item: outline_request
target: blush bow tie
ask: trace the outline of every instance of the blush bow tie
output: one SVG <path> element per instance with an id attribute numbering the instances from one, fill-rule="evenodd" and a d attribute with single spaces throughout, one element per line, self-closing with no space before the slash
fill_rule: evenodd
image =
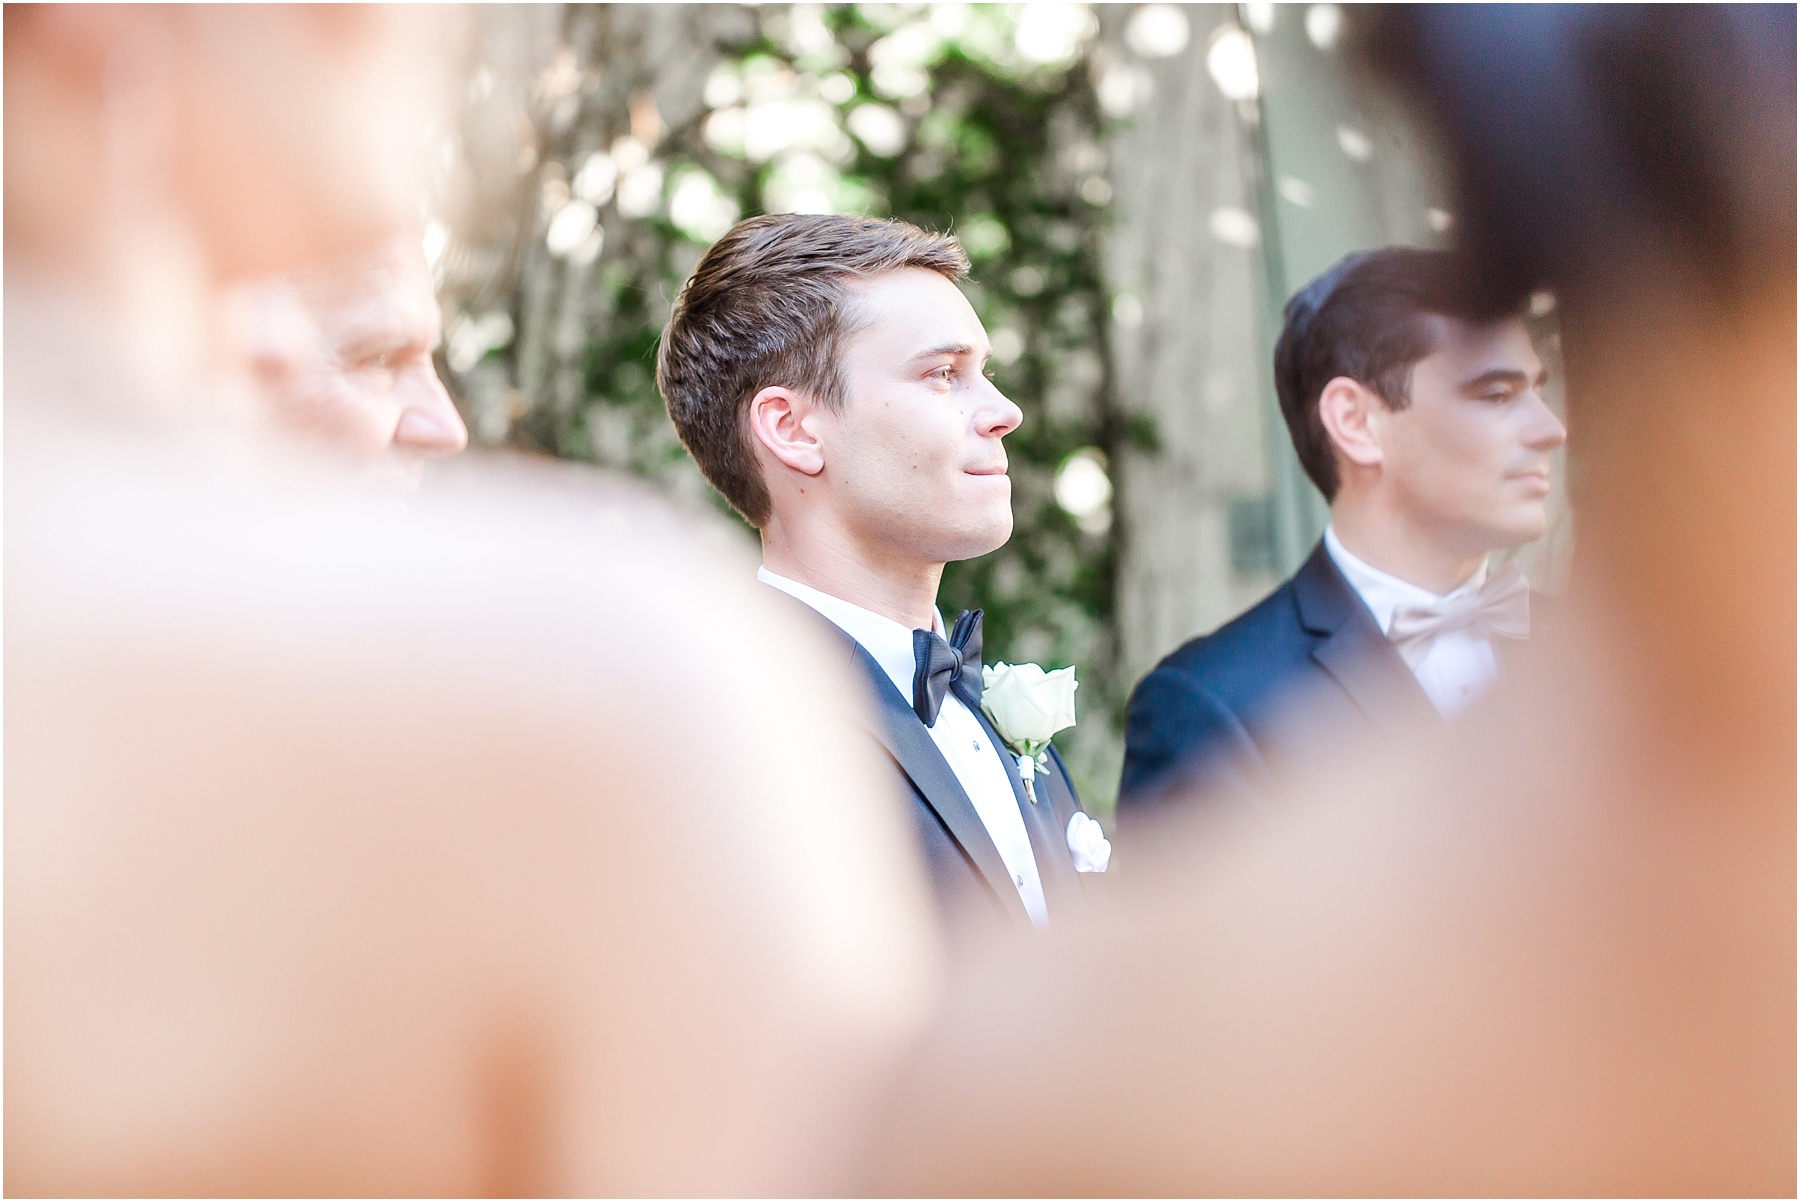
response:
<path id="1" fill-rule="evenodd" d="M 1526 639 L 1529 634 L 1529 583 L 1516 565 L 1510 563 L 1492 575 L 1474 592 L 1428 605 L 1405 605 L 1396 611 L 1386 635 L 1410 667 L 1416 670 L 1438 635 L 1452 630 L 1465 629 L 1512 639 Z"/>
<path id="2" fill-rule="evenodd" d="M 915 629 L 912 633 L 916 667 L 913 682 L 913 709 L 927 727 L 934 726 L 946 692 L 952 689 L 973 710 L 978 710 L 983 686 L 981 669 L 982 635 L 982 610 L 964 611 L 956 620 L 948 642 L 932 631 Z"/>

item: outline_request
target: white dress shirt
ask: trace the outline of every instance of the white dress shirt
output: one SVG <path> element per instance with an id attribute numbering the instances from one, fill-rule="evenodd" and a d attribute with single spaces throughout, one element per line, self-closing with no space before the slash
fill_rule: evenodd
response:
<path id="1" fill-rule="evenodd" d="M 1048 926 L 1047 908 L 1039 871 L 1006 765 L 1012 760 L 994 745 L 979 720 L 953 691 L 946 693 L 936 723 L 927 731 L 967 794 L 1005 866 L 1035 927 Z M 802 601 L 841 628 L 872 656 L 910 707 L 916 666 L 911 629 L 880 615 L 760 567 L 757 579 Z M 946 632 L 940 615 L 933 609 L 933 631 L 941 636 Z"/>
<path id="2" fill-rule="evenodd" d="M 1492 687 L 1499 677 L 1499 662 L 1489 637 L 1475 630 L 1461 627 L 1438 634 L 1412 672 L 1440 714 L 1452 718 Z M 1407 605 L 1433 606 L 1479 589 L 1487 578 L 1486 561 L 1471 578 L 1449 594 L 1439 595 L 1374 568 L 1347 550 L 1329 525 L 1324 536 L 1327 553 L 1373 614 L 1384 636 L 1389 632 L 1396 611 Z"/>

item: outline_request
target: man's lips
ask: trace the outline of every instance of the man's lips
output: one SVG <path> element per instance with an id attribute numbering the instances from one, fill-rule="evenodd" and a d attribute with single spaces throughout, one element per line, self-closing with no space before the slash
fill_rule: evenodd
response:
<path id="1" fill-rule="evenodd" d="M 1550 486 L 1550 472 L 1546 470 L 1512 473 L 1509 478 L 1513 480 L 1523 482 L 1547 490 Z"/>
<path id="2" fill-rule="evenodd" d="M 980 476 L 1006 476 L 1008 466 L 1004 463 L 982 467 L 964 469 L 965 474 Z"/>

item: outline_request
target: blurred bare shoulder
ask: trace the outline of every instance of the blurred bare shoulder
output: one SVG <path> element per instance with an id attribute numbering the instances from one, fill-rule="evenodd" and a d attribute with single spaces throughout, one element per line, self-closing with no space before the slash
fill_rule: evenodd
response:
<path id="1" fill-rule="evenodd" d="M 8 1189 L 143 1193 L 795 1192 L 833 1183 L 873 1071 L 918 1019 L 935 977 L 935 933 L 897 804 L 855 740 L 823 738 L 799 765 L 780 749 L 845 712 L 822 652 L 754 584 L 754 561 L 733 534 L 611 478 L 526 464 L 471 465 L 403 511 L 326 488 L 307 464 L 197 440 L 115 436 L 57 421 L 8 428 L 7 705 Z M 706 1154 L 689 1145 L 695 1123 L 710 1131 Z"/>

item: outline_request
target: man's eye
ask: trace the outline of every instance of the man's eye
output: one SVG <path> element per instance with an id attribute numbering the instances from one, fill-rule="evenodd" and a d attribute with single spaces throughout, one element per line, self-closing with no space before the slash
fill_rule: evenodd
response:
<path id="1" fill-rule="evenodd" d="M 996 370 L 990 367 L 984 367 L 982 373 L 985 378 L 991 381 L 995 380 L 997 376 Z"/>
<path id="2" fill-rule="evenodd" d="M 945 365 L 933 370 L 930 374 L 931 378 L 938 379 L 948 383 L 953 378 L 954 372 L 954 368 L 950 365 Z"/>
<path id="3" fill-rule="evenodd" d="M 398 370 L 417 360 L 420 356 L 420 351 L 415 347 L 407 345 L 393 347 L 370 357 L 365 363 L 369 367 L 382 370 Z"/>

